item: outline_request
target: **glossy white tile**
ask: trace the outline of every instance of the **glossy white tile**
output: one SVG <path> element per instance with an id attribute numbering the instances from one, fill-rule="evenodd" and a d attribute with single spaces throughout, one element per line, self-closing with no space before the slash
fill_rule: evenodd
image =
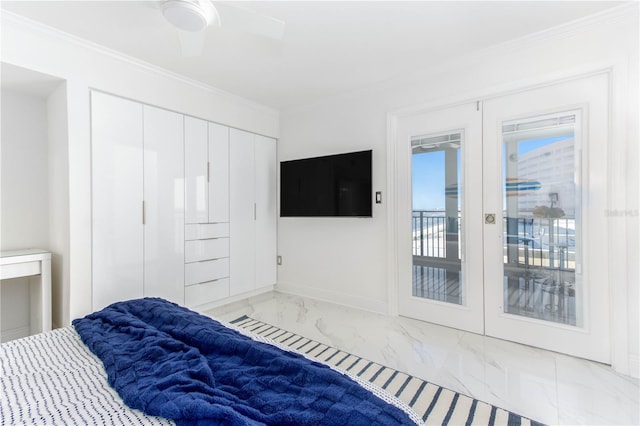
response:
<path id="1" fill-rule="evenodd" d="M 558 354 L 557 359 L 558 394 L 559 404 L 563 408 L 560 413 L 560 423 L 567 424 L 620 425 L 640 425 L 640 395 L 638 385 L 638 380 L 612 372 L 608 366 Z"/>
<path id="2" fill-rule="evenodd" d="M 206 313 L 227 321 L 246 315 L 371 360 L 544 423 L 570 425 L 640 424 L 638 380 L 619 375 L 607 366 L 527 346 L 401 317 L 392 317 L 307 298 L 274 292 L 214 309 Z"/>
<path id="3" fill-rule="evenodd" d="M 485 337 L 485 350 L 484 354 L 485 368 L 486 402 L 502 407 L 547 424 L 557 424 L 559 417 L 559 409 L 557 401 L 555 354 L 550 352 L 489 337 Z"/>

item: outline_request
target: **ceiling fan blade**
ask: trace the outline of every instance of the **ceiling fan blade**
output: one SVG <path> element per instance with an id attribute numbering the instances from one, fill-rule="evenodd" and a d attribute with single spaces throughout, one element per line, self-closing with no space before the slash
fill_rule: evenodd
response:
<path id="1" fill-rule="evenodd" d="M 202 55 L 204 48 L 205 37 L 206 29 L 196 32 L 177 30 L 178 35 L 181 47 L 182 56 L 187 57 L 198 57 Z"/>
<path id="2" fill-rule="evenodd" d="M 228 2 L 216 2 L 215 4 L 220 16 L 221 26 L 225 29 L 236 31 L 249 33 L 260 36 L 277 40 L 281 40 L 284 36 L 285 22 L 279 19 L 256 12 L 237 3 L 232 4 Z"/>

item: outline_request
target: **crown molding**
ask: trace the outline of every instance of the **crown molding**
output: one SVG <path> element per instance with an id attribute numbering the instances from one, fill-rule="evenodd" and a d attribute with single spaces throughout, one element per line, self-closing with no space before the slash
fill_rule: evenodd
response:
<path id="1" fill-rule="evenodd" d="M 559 25 L 487 47 L 461 56 L 445 60 L 440 64 L 421 71 L 421 75 L 432 75 L 445 72 L 451 68 L 488 59 L 497 55 L 503 55 L 507 53 L 522 50 L 540 43 L 550 41 L 557 41 L 578 35 L 595 26 L 609 25 L 632 19 L 638 19 L 639 3 L 635 1 L 630 1 L 621 5 Z"/>
<path id="2" fill-rule="evenodd" d="M 0 9 L 0 20 L 4 29 L 7 24 L 36 33 L 44 37 L 50 38 L 78 47 L 86 49 L 138 68 L 146 72 L 175 80 L 200 90 L 230 98 L 254 109 L 278 115 L 279 110 L 270 106 L 264 105 L 254 101 L 174 72 L 99 44 L 68 33 L 15 13 Z"/>
<path id="3" fill-rule="evenodd" d="M 630 1 L 621 5 L 562 24 L 501 43 L 495 45 L 471 54 L 468 56 L 485 56 L 508 50 L 518 50 L 542 41 L 557 40 L 568 38 L 581 33 L 587 29 L 596 25 L 611 24 L 638 17 L 639 5 L 636 1 Z"/>

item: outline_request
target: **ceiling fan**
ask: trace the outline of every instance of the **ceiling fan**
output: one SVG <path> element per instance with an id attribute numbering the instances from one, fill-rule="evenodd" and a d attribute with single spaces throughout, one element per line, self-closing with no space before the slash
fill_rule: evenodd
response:
<path id="1" fill-rule="evenodd" d="M 276 18 L 258 13 L 237 3 L 223 2 L 216 2 L 215 6 L 211 0 L 163 0 L 161 4 L 161 9 L 165 19 L 177 29 L 183 56 L 188 57 L 200 56 L 203 51 L 206 33 L 209 28 L 220 28 L 243 32 L 281 41 L 284 34 L 285 22 Z"/>

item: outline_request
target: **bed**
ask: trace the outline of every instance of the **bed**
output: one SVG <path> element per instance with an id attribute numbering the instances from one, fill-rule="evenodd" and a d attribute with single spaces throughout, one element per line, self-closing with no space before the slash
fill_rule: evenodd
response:
<path id="1" fill-rule="evenodd" d="M 162 299 L 145 298 L 117 303 L 73 322 L 72 326 L 2 344 L 0 348 L 0 423 L 4 425 L 61 424 L 183 425 L 210 424 L 244 425 L 263 424 L 286 425 L 328 425 L 335 424 L 364 425 L 423 424 L 416 413 L 400 400 L 365 381 L 308 358 L 296 351 L 227 323 L 214 320 Z"/>

